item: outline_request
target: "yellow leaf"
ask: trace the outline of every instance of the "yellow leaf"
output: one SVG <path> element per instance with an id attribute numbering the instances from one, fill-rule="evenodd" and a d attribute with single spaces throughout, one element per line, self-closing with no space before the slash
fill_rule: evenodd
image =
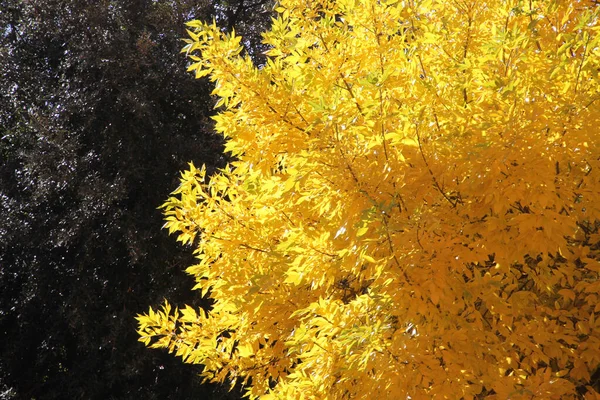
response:
<path id="1" fill-rule="evenodd" d="M 237 349 L 240 357 L 245 358 L 249 357 L 253 355 L 254 355 L 253 349 L 251 345 L 246 343 L 247 344 L 238 345 Z"/>

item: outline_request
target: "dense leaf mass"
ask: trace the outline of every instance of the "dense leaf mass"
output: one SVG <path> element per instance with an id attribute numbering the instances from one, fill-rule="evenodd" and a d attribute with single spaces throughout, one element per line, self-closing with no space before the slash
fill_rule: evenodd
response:
<path id="1" fill-rule="evenodd" d="M 138 343 L 132 316 L 148 303 L 160 302 L 164 296 L 196 305 L 206 304 L 194 299 L 182 268 L 194 260 L 160 230 L 163 221 L 157 208 L 167 191 L 177 186 L 176 175 L 190 160 L 207 164 L 209 170 L 224 166 L 222 139 L 213 134 L 211 84 L 193 79 L 185 71 L 186 59 L 179 53 L 187 19 L 216 17 L 224 27 L 253 26 L 244 31 L 254 41 L 269 8 L 264 5 L 254 7 L 256 14 L 241 12 L 254 3 L 239 1 L 230 5 L 204 1 L 134 0 L 112 1 L 44 0 L 0 0 L 0 338 L 0 396 L 24 399 L 185 399 L 211 395 L 213 389 L 199 386 L 198 367 L 182 365 L 164 353 L 149 353 Z M 238 15 L 236 22 L 227 18 Z"/>
<path id="2" fill-rule="evenodd" d="M 208 180 L 205 169 L 190 165 L 174 195 L 164 204 L 168 228 L 184 243 L 197 243 L 197 264 L 187 268 L 203 295 L 209 292 L 216 304 L 208 313 L 189 306 L 174 310 L 168 303 L 139 317 L 141 340 L 154 347 L 166 347 L 188 362 L 204 364 L 203 376 L 214 381 L 245 382 L 250 396 L 268 399 L 418 399 L 439 398 L 541 399 L 598 398 L 598 367 L 600 363 L 600 131 L 600 8 L 590 1 L 510 0 L 412 1 L 336 0 L 282 0 L 265 43 L 271 47 L 265 67 L 257 68 L 241 53 L 241 38 L 221 33 L 214 25 L 191 21 L 187 51 L 197 77 L 210 76 L 223 110 L 215 117 L 217 130 L 227 138 L 226 149 L 239 158 Z"/>

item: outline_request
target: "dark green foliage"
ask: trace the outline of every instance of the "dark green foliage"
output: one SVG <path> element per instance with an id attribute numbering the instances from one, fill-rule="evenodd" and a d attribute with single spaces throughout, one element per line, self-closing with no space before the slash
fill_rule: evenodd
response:
<path id="1" fill-rule="evenodd" d="M 191 254 L 160 229 L 164 221 L 157 208 L 177 185 L 177 175 L 189 160 L 214 169 L 225 165 L 220 139 L 212 133 L 213 100 L 207 82 L 195 80 L 185 72 L 185 58 L 179 55 L 187 19 L 216 17 L 225 28 L 233 27 L 249 35 L 248 52 L 260 63 L 259 35 L 271 9 L 267 4 L 241 6 L 190 0 L 99 0 L 0 0 L 0 225 L 0 398 L 39 399 L 148 399 L 237 398 L 223 389 L 199 385 L 198 366 L 183 365 L 180 361 L 159 351 L 148 351 L 137 339 L 134 316 L 165 297 L 180 303 L 202 305 L 183 270 L 194 262 Z"/>

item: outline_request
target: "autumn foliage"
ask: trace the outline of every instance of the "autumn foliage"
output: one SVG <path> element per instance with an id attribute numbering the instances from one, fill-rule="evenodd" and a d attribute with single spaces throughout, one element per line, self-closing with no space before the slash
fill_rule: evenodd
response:
<path id="1" fill-rule="evenodd" d="M 186 51 L 193 62 L 189 69 L 214 81 L 221 111 L 215 116 L 216 130 L 228 138 L 226 147 L 238 160 L 210 178 L 191 164 L 173 195 L 164 205 L 168 230 L 196 248 L 198 264 L 186 269 L 196 280 L 199 294 L 215 300 L 211 311 L 165 306 L 138 317 L 141 341 L 176 353 L 189 363 L 202 363 L 207 380 L 245 383 L 249 396 L 265 399 L 413 399 L 443 398 L 540 399 L 599 398 L 597 380 L 600 356 L 600 7 L 585 1 L 513 0 L 398 1 L 350 0 L 282 0 L 265 43 L 271 46 L 265 66 L 256 67 L 243 53 L 239 36 L 223 34 L 216 26 L 192 20 Z"/>

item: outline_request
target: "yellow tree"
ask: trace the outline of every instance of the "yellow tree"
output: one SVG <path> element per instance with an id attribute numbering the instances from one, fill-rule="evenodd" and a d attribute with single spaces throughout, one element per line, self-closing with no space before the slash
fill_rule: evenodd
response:
<path id="1" fill-rule="evenodd" d="M 593 377 L 600 364 L 600 8 L 587 0 L 282 0 L 264 42 L 270 46 L 266 65 L 258 68 L 241 53 L 240 38 L 223 34 L 216 26 L 192 20 L 185 50 L 197 77 L 210 76 L 221 108 L 214 120 L 236 161 L 209 179 L 191 163 L 174 195 L 164 204 L 168 231 L 179 233 L 178 241 L 195 245 L 198 264 L 188 268 L 202 296 L 210 295 L 215 304 L 210 311 L 166 305 L 138 317 L 140 340 L 151 346 L 167 348 L 189 363 L 201 363 L 208 381 L 243 382 L 251 399 L 399 399 L 458 398 L 535 399 L 599 398 Z"/>

